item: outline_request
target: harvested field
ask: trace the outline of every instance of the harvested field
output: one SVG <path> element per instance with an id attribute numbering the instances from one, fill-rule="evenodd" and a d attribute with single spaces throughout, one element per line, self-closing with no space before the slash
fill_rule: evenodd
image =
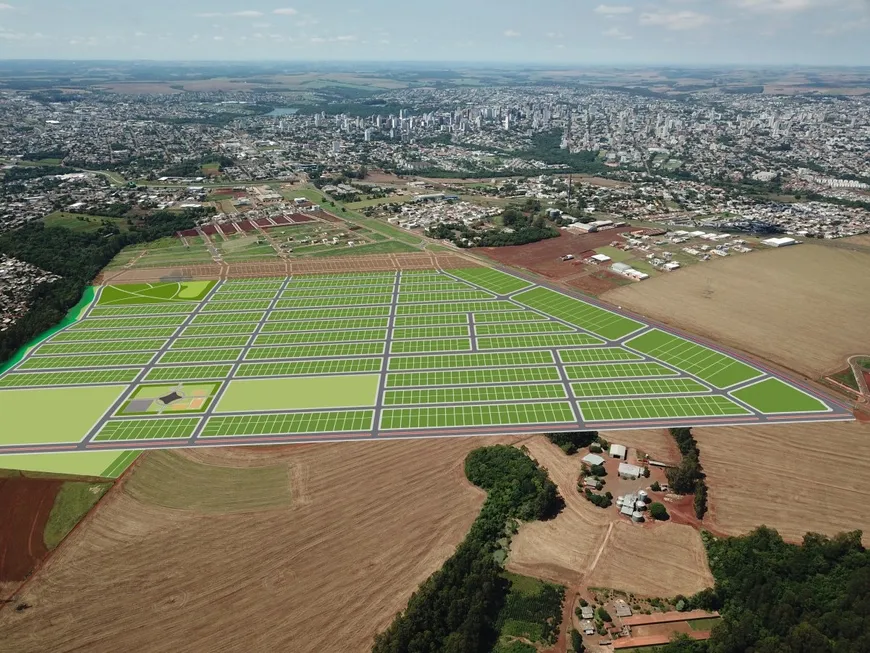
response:
<path id="1" fill-rule="evenodd" d="M 705 550 L 698 532 L 689 526 L 659 522 L 651 526 L 640 527 L 625 520 L 616 522 L 605 549 L 586 582 L 589 586 L 618 589 L 645 596 L 672 596 L 676 594 L 691 595 L 714 584 L 708 564 Z"/>
<path id="2" fill-rule="evenodd" d="M 799 541 L 808 530 L 833 535 L 841 531 L 864 530 L 864 545 L 870 545 L 870 489 L 864 481 L 870 477 L 870 424 L 851 422 L 697 429 L 693 431 L 698 442 L 709 489 L 710 517 L 717 529 L 731 535 L 743 534 L 762 524 L 777 529 L 783 537 L 791 541 Z"/>
<path id="3" fill-rule="evenodd" d="M 577 261 L 561 261 L 560 257 L 571 253 L 578 258 L 581 254 L 609 244 L 615 240 L 621 240 L 617 234 L 630 231 L 630 228 L 619 229 L 580 235 L 562 231 L 559 237 L 519 246 L 475 248 L 475 252 L 504 264 L 531 271 L 551 279 L 560 280 L 592 268 Z"/>
<path id="4" fill-rule="evenodd" d="M 56 497 L 64 481 L 59 480 L 39 479 L 20 477 L 0 478 L 0 568 L 0 583 L 24 581 L 48 551 L 44 541 L 44 531 Z"/>
<path id="5" fill-rule="evenodd" d="M 735 348 L 744 350 L 813 378 L 842 368 L 846 358 L 866 347 L 870 310 L 870 295 L 866 287 L 866 272 L 870 267 L 870 255 L 822 245 L 806 244 L 795 247 L 754 253 L 750 256 L 719 259 L 612 291 L 603 296 L 607 301 Z"/>
<path id="6" fill-rule="evenodd" d="M 156 506 L 135 485 L 138 471 L 156 463 L 148 453 L 124 485 L 111 493 L 85 527 L 75 530 L 18 597 L 34 607 L 20 613 L 9 609 L 0 612 L 4 648 L 21 652 L 73 650 L 199 651 L 208 650 L 369 651 L 374 634 L 384 628 L 425 578 L 438 568 L 467 533 L 482 504 L 485 494 L 467 483 L 462 465 L 468 451 L 499 439 L 450 439 L 306 446 L 209 449 L 181 455 L 197 465 L 248 472 L 280 466 L 289 474 L 292 505 L 228 513 Z M 150 484 L 179 482 L 153 472 Z M 210 481 L 201 474 L 194 482 L 198 487 Z"/>
<path id="7" fill-rule="evenodd" d="M 661 523 L 639 527 L 619 518 L 614 508 L 601 510 L 584 499 L 576 490 L 581 456 L 568 457 L 541 435 L 524 441 L 532 456 L 549 471 L 566 503 L 563 512 L 552 521 L 524 524 L 513 539 L 507 567 L 512 571 L 572 586 L 580 584 L 597 587 L 608 587 L 642 595 L 657 596 L 696 592 L 711 584 L 712 580 L 699 534 L 690 527 L 667 523 Z M 671 451 L 673 440 L 664 430 L 648 430 L 604 434 L 610 440 L 662 456 Z"/>

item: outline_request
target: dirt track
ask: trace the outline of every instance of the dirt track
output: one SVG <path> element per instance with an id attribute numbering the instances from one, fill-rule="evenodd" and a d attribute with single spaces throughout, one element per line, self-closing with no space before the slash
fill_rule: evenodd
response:
<path id="1" fill-rule="evenodd" d="M 26 588 L 20 598 L 35 607 L 20 613 L 10 610 L 0 611 L 0 649 L 13 651 L 239 651 L 369 651 L 373 635 L 384 628 L 425 578 L 439 567 L 466 534 L 485 497 L 464 478 L 463 463 L 466 452 L 497 440 L 467 438 L 308 446 L 210 449 L 192 454 L 196 465 L 224 468 L 287 467 L 293 496 L 290 507 L 241 510 L 237 501 L 229 514 L 164 506 L 137 500 L 126 489 L 113 492 L 86 526 L 73 533 Z M 160 462 L 161 453 L 148 453 L 130 477 Z M 151 483 L 178 481 L 151 473 Z"/>
<path id="2" fill-rule="evenodd" d="M 867 272 L 870 267 L 870 255 L 845 249 L 807 243 L 793 247 L 711 261 L 606 293 L 602 299 L 642 314 L 761 357 L 813 378 L 844 368 L 847 357 L 866 349 L 870 322 L 870 293 L 867 288 Z"/>
<path id="3" fill-rule="evenodd" d="M 24 581 L 47 552 L 44 540 L 44 530 L 58 492 L 63 484 L 60 480 L 37 479 L 21 477 L 0 478 L 0 583 Z"/>

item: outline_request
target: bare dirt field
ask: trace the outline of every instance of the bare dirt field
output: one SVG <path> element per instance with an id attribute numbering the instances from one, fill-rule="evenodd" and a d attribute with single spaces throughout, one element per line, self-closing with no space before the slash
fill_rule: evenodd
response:
<path id="1" fill-rule="evenodd" d="M 462 463 L 468 451 L 500 440 L 477 438 L 452 438 L 375 443 L 331 444 L 277 448 L 218 448 L 188 453 L 149 452 L 82 529 L 75 530 L 17 597 L 34 607 L 24 611 L 0 610 L 0 649 L 20 652 L 55 651 L 178 651 L 281 650 L 294 652 L 369 651 L 373 636 L 387 625 L 421 582 L 441 565 L 466 534 L 485 496 L 465 479 Z M 273 471 L 279 466 L 290 484 L 291 505 L 271 505 L 225 496 L 229 512 L 219 512 L 213 502 L 203 507 L 204 489 L 214 485 L 207 472 L 210 466 L 222 480 L 230 474 L 237 494 L 258 496 L 261 468 L 267 469 L 267 485 L 282 484 Z M 164 485 L 172 484 L 188 496 L 187 504 L 166 505 Z M 197 469 L 189 481 L 172 476 L 182 463 Z M 277 491 L 280 500 L 286 497 L 286 487 Z"/>
<path id="2" fill-rule="evenodd" d="M 870 545 L 870 487 L 866 482 L 870 477 L 870 424 L 851 422 L 697 429 L 693 431 L 698 442 L 709 489 L 710 518 L 717 528 L 730 535 L 743 534 L 762 524 L 777 529 L 784 538 L 798 542 L 808 530 L 833 535 L 841 531 L 864 530 L 864 545 Z"/>
<path id="3" fill-rule="evenodd" d="M 870 310 L 870 293 L 867 288 L 867 271 L 870 267 L 870 255 L 821 245 L 805 244 L 794 247 L 754 253 L 750 255 L 711 261 L 606 293 L 603 298 L 612 303 L 738 349 L 744 350 L 813 378 L 842 368 L 847 357 L 866 348 Z"/>
<path id="4" fill-rule="evenodd" d="M 621 240 L 616 234 L 631 231 L 630 228 L 579 235 L 562 231 L 559 237 L 519 246 L 475 248 L 475 252 L 504 264 L 528 270 L 549 278 L 559 280 L 586 272 L 591 273 L 594 268 L 576 261 L 563 261 L 559 258 L 569 253 L 579 258 L 581 254 L 609 244 L 615 240 Z"/>
<path id="5" fill-rule="evenodd" d="M 0 584 L 23 581 L 48 552 L 44 542 L 44 531 L 56 497 L 63 484 L 63 480 L 38 479 L 22 477 L 0 478 Z M 0 597 L 6 597 L 4 592 Z"/>
<path id="6" fill-rule="evenodd" d="M 656 596 L 693 593 L 710 585 L 712 580 L 699 534 L 690 527 L 667 523 L 637 526 L 619 518 L 614 507 L 606 510 L 596 508 L 575 490 L 581 456 L 568 457 L 541 435 L 523 441 L 537 462 L 548 469 L 566 503 L 565 509 L 554 520 L 524 524 L 513 540 L 507 566 L 509 570 L 576 587 L 580 585 L 614 588 L 641 595 Z M 663 431 L 606 433 L 607 440 L 643 449 L 650 453 L 670 450 L 672 438 Z"/>

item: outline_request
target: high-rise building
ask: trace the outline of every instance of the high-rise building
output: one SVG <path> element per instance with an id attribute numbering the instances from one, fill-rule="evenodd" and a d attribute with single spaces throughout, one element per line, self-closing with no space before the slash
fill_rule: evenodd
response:
<path id="1" fill-rule="evenodd" d="M 372 131 L 374 131 L 370 128 L 367 128 L 364 133 L 364 138 L 365 142 L 369 142 L 371 141 Z"/>

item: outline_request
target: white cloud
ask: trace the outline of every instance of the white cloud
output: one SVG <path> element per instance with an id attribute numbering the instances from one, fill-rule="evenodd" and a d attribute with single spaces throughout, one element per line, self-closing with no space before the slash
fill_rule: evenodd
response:
<path id="1" fill-rule="evenodd" d="M 353 35 L 341 35 L 339 36 L 338 36 L 333 39 L 334 41 L 343 42 L 348 42 L 355 41 L 357 37 Z"/>
<path id="2" fill-rule="evenodd" d="M 213 40 L 217 41 L 221 41 L 225 39 L 224 38 L 223 36 L 213 36 Z"/>
<path id="3" fill-rule="evenodd" d="M 506 37 L 511 38 L 515 38 L 521 36 L 521 33 L 512 29 L 509 29 L 504 31 L 503 35 Z"/>
<path id="4" fill-rule="evenodd" d="M 621 15 L 631 13 L 635 10 L 630 6 L 599 4 L 594 10 L 594 12 L 603 15 Z"/>
<path id="5" fill-rule="evenodd" d="M 292 16 L 298 13 L 296 9 L 288 7 L 282 8 L 275 9 L 272 13 L 277 15 Z"/>
<path id="6" fill-rule="evenodd" d="M 793 12 L 803 11 L 815 5 L 820 4 L 815 0 L 736 0 L 736 5 L 741 8 L 760 13 Z"/>
<path id="7" fill-rule="evenodd" d="M 643 13 L 640 17 L 640 24 L 658 27 L 670 30 L 692 30 L 710 23 L 712 20 L 710 16 L 693 11 L 685 10 L 686 11 L 670 12 Z"/>
<path id="8" fill-rule="evenodd" d="M 15 8 L 11 5 L 6 3 L 0 3 L 0 10 L 11 10 Z"/>
<path id="9" fill-rule="evenodd" d="M 241 10 L 243 11 L 227 12 L 226 13 L 220 12 L 208 12 L 195 14 L 196 17 L 203 18 L 256 18 L 264 16 L 263 12 L 252 10 Z"/>
<path id="10" fill-rule="evenodd" d="M 607 36 L 605 37 L 621 40 L 631 40 L 633 37 L 617 27 L 613 27 L 602 32 L 602 35 Z"/>

